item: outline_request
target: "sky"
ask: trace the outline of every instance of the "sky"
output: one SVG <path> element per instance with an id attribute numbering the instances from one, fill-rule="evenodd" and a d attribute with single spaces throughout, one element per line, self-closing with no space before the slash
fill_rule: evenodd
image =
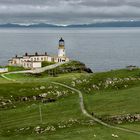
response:
<path id="1" fill-rule="evenodd" d="M 1 24 L 6 23 L 20 23 L 24 24 L 37 23 L 44 23 L 59 24 L 63 25 L 72 24 L 95 23 L 96 22 L 119 21 L 125 20 L 125 21 L 129 20 L 133 21 L 134 20 L 140 20 L 140 0 L 0 0 L 0 22 Z"/>

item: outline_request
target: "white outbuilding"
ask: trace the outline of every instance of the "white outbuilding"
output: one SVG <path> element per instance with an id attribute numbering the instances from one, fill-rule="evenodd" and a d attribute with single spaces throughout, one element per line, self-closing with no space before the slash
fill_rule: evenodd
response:
<path id="1" fill-rule="evenodd" d="M 42 62 L 36 61 L 24 61 L 23 63 L 23 67 L 28 69 L 32 68 L 31 69 L 41 68 L 42 66 Z"/>
<path id="2" fill-rule="evenodd" d="M 4 73 L 8 72 L 8 68 L 0 68 L 0 73 Z"/>

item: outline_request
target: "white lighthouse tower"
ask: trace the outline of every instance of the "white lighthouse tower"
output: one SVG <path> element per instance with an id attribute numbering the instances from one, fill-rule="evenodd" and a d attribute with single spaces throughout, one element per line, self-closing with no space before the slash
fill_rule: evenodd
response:
<path id="1" fill-rule="evenodd" d="M 58 57 L 66 57 L 65 48 L 65 43 L 63 39 L 61 38 L 59 41 L 58 53 Z"/>

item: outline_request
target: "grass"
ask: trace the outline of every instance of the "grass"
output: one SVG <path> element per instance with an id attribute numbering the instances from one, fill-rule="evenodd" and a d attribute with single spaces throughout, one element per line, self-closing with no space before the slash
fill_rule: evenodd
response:
<path id="1" fill-rule="evenodd" d="M 86 74 L 82 73 L 73 73 L 63 74 L 59 74 L 55 77 L 50 76 L 43 73 L 42 75 L 38 75 L 22 74 L 13 74 L 5 75 L 9 78 L 14 79 L 18 81 L 25 82 L 43 82 L 50 81 L 48 82 L 55 81 L 64 82 L 69 83 L 73 80 L 71 79 L 75 77 L 80 78 L 83 74 L 83 76 Z"/>
<path id="2" fill-rule="evenodd" d="M 140 113 L 140 108 L 139 110 L 140 102 L 140 82 L 136 80 L 137 81 L 130 81 L 127 88 L 123 88 L 123 82 L 121 87 L 117 91 L 114 87 L 107 89 L 101 88 L 100 90 L 96 90 L 92 88 L 92 84 L 97 84 L 104 81 L 108 78 L 115 78 L 140 77 L 140 71 L 139 69 L 131 71 L 123 69 L 124 70 L 116 70 L 108 72 L 91 74 L 84 73 L 74 73 L 60 74 L 56 77 L 52 77 L 44 74 L 39 76 L 38 75 L 20 74 L 13 74 L 5 75 L 10 78 L 19 81 L 17 82 L 12 82 L 4 79 L 0 76 L 0 98 L 12 99 L 14 97 L 32 96 L 37 95 L 44 93 L 50 93 L 49 97 L 54 97 L 58 99 L 52 103 L 43 103 L 40 101 L 29 101 L 23 102 L 21 101 L 13 102 L 16 108 L 10 108 L 0 109 L 0 139 L 5 140 L 22 139 L 26 140 L 30 139 L 36 140 L 40 139 L 41 140 L 49 139 L 56 140 L 85 140 L 85 139 L 89 140 L 93 139 L 98 140 L 111 140 L 115 139 L 126 140 L 138 140 L 140 136 L 133 134 L 107 128 L 99 125 L 94 122 L 91 126 L 89 122 L 91 120 L 84 116 L 81 112 L 79 104 L 79 99 L 77 94 L 73 93 L 69 90 L 66 96 L 57 97 L 57 95 L 54 96 L 53 93 L 66 91 L 67 89 L 60 86 L 54 85 L 50 82 L 55 81 L 66 84 L 73 87 L 72 82 L 75 81 L 75 88 L 81 90 L 84 96 L 84 101 L 86 108 L 90 113 L 93 112 L 98 117 L 103 117 L 115 115 L 126 114 L 130 113 L 132 114 L 136 113 Z M 49 125 L 52 125 L 57 128 L 55 132 L 46 132 L 42 134 L 36 134 L 34 131 L 34 127 L 39 126 L 45 127 Z M 140 125 L 138 121 L 134 123 L 124 123 L 118 126 L 130 129 L 140 131 Z M 59 128 L 57 127 L 59 123 L 66 124 L 71 119 L 75 119 L 79 121 L 65 128 Z M 39 110 L 39 103 L 42 111 L 43 123 L 41 125 Z M 25 128 L 30 126 L 30 130 L 26 131 L 14 131 L 18 129 Z M 119 138 L 112 137 L 112 134 L 115 134 L 119 136 Z M 41 85 L 45 87 L 45 89 L 40 89 Z M 39 90 L 34 90 L 37 88 Z"/>
<path id="3" fill-rule="evenodd" d="M 7 67 L 9 72 L 17 71 L 21 71 L 26 70 L 24 67 L 18 66 L 6 66 L 6 69 Z"/>
<path id="4" fill-rule="evenodd" d="M 5 84 L 10 83 L 12 82 L 10 81 L 8 81 L 0 76 L 0 84 L 7 83 Z"/>
<path id="5" fill-rule="evenodd" d="M 137 122 L 133 123 L 127 123 L 119 125 L 120 127 L 127 128 L 133 130 L 140 131 L 140 122 Z"/>
<path id="6" fill-rule="evenodd" d="M 116 77 L 117 78 L 133 77 L 140 77 L 140 69 L 131 70 L 125 69 L 122 69 L 118 70 L 112 70 L 107 72 L 97 73 L 94 74 L 94 79 L 95 77 L 96 81 L 105 79 L 109 77 L 110 78 Z"/>
<path id="7" fill-rule="evenodd" d="M 43 73 L 50 75 L 64 74 L 67 73 L 67 74 L 70 73 L 76 73 L 87 72 L 87 71 L 91 72 L 91 70 L 86 67 L 85 64 L 82 63 L 78 61 L 71 61 L 68 63 L 66 63 L 53 69 L 54 70 L 48 70 L 45 72 Z"/>
<path id="8" fill-rule="evenodd" d="M 78 97 L 74 96 L 69 96 L 69 98 L 63 98 L 58 101 L 54 102 L 56 103 L 52 103 L 44 104 L 35 102 L 29 103 L 25 103 L 21 105 L 15 109 L 5 110 L 1 111 L 0 122 L 2 129 L 12 129 L 17 127 L 18 128 L 29 126 L 29 125 L 32 126 L 40 125 L 39 105 L 40 104 L 42 110 L 43 124 L 56 124 L 60 122 L 64 122 L 67 121 L 72 118 L 75 119 L 83 119 L 85 118 L 82 114 L 80 110 L 79 104 L 77 100 Z M 56 118 L 57 116 L 57 120 Z"/>
<path id="9" fill-rule="evenodd" d="M 48 66 L 56 63 L 54 62 L 43 61 L 42 63 L 42 67 Z"/>
<path id="10" fill-rule="evenodd" d="M 86 107 L 89 111 L 90 112 L 96 112 L 94 113 L 98 116 L 102 116 L 107 115 L 107 116 L 116 115 L 129 114 L 140 113 L 140 110 L 138 106 L 140 105 L 140 87 L 136 87 L 132 88 L 123 90 L 107 92 L 108 91 L 98 91 L 97 93 L 97 91 L 92 94 L 84 94 L 84 99 Z"/>
<path id="11" fill-rule="evenodd" d="M 18 134 L 16 136 L 6 137 L 1 137 L 1 140 L 10 140 L 17 139 L 17 138 L 21 140 L 47 140 L 45 139 L 54 140 L 88 140 L 112 140 L 116 139 L 123 140 L 139 140 L 139 136 L 134 134 L 130 134 L 125 132 L 114 130 L 112 130 L 108 128 L 98 125 L 91 126 L 87 126 L 75 125 L 70 128 L 60 129 L 59 130 L 55 132 L 47 133 L 39 135 L 39 134 L 37 135 L 33 134 L 29 135 L 25 134 L 24 135 Z M 112 134 L 118 135 L 118 138 L 116 138 L 112 137 Z"/>

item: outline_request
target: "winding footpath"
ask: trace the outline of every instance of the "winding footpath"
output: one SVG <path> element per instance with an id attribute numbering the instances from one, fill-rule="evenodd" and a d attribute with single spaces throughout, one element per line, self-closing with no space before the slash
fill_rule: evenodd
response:
<path id="1" fill-rule="evenodd" d="M 109 128 L 115 129 L 127 132 L 132 133 L 139 135 L 140 135 L 140 132 L 127 129 L 111 125 L 104 122 L 88 113 L 88 112 L 85 108 L 84 104 L 83 95 L 81 91 L 79 90 L 64 84 L 56 82 L 51 82 L 56 85 L 62 86 L 69 89 L 74 91 L 78 93 L 79 95 L 79 101 L 81 110 L 84 115 L 92 119 L 96 122 L 100 124 Z"/>
<path id="2" fill-rule="evenodd" d="M 2 74 L 1 73 L 1 77 L 2 77 L 7 80 L 15 82 L 18 82 L 15 80 L 7 77 L 6 75 L 13 74 L 19 74 L 30 73 L 35 74 L 44 72 L 48 70 L 51 70 L 55 68 L 64 64 L 69 63 L 70 62 L 61 62 L 63 63 L 58 63 L 47 66 L 40 68 L 35 69 L 33 70 L 29 70 L 19 71 L 9 72 Z"/>

